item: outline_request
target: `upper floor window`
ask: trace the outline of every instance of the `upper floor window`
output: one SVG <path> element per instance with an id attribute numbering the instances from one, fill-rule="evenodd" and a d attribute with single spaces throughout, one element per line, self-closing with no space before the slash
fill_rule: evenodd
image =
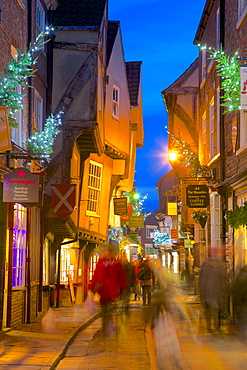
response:
<path id="1" fill-rule="evenodd" d="M 100 197 L 101 188 L 102 172 L 102 165 L 92 161 L 91 160 L 89 165 L 88 186 L 88 196 L 87 207 L 87 211 L 92 212 L 97 214 L 98 212 Z"/>
<path id="2" fill-rule="evenodd" d="M 112 114 L 114 118 L 119 119 L 119 105 L 120 91 L 119 87 L 118 87 L 115 85 L 113 85 L 113 94 L 112 98 L 113 102 L 113 110 Z"/>
<path id="3" fill-rule="evenodd" d="M 45 13 L 44 9 L 41 4 L 39 0 L 37 0 L 36 5 L 36 39 L 41 32 L 45 31 Z M 44 49 L 44 46 L 43 47 Z"/>
<path id="4" fill-rule="evenodd" d="M 246 148 L 247 146 L 247 113 L 245 111 L 241 110 L 240 111 L 240 151 L 242 148 L 242 150 Z"/>
<path id="5" fill-rule="evenodd" d="M 238 21 L 236 25 L 236 28 L 238 28 L 241 24 L 243 20 L 244 19 L 247 12 L 247 0 L 238 0 Z"/>
<path id="6" fill-rule="evenodd" d="M 215 153 L 215 120 L 214 122 L 215 117 L 214 108 L 215 110 L 214 101 L 214 97 L 210 102 L 209 111 L 210 129 L 210 157 L 211 159 L 214 157 Z"/>
<path id="7" fill-rule="evenodd" d="M 42 131 L 43 127 L 43 100 L 39 93 L 38 93 L 36 89 L 34 92 L 34 128 L 39 131 Z"/>
<path id="8" fill-rule="evenodd" d="M 247 4 L 247 0 L 239 0 L 239 16 L 241 16 L 245 11 L 246 13 L 247 8 L 246 10 Z"/>
<path id="9" fill-rule="evenodd" d="M 220 87 L 218 87 L 216 91 L 216 105 L 217 115 L 216 119 L 217 131 L 217 143 L 216 141 L 217 154 L 220 153 Z"/>
<path id="10" fill-rule="evenodd" d="M 206 117 L 206 111 L 203 115 L 202 120 L 202 153 L 204 161 L 204 164 L 206 164 L 208 160 L 207 155 L 207 134 Z"/>
<path id="11" fill-rule="evenodd" d="M 153 226 L 152 227 L 148 226 L 146 226 L 146 238 L 151 238 L 149 239 L 153 238 L 152 239 L 154 238 L 154 233 L 157 229 L 157 227 Z"/>
<path id="12" fill-rule="evenodd" d="M 216 49 L 219 49 L 220 45 L 220 8 L 218 8 L 216 14 Z"/>
<path id="13" fill-rule="evenodd" d="M 206 52 L 207 54 L 206 50 L 202 50 L 201 53 L 201 84 L 204 84 L 206 80 L 207 70 L 207 63 Z"/>
<path id="14" fill-rule="evenodd" d="M 26 248 L 27 226 L 27 208 L 26 208 L 19 204 L 14 204 L 14 212 L 13 235 L 13 262 L 12 285 L 14 287 L 25 286 L 25 277 L 26 255 Z"/>
<path id="15" fill-rule="evenodd" d="M 21 147 L 23 143 L 23 131 L 22 133 L 23 127 L 23 109 L 19 109 L 14 115 L 14 117 L 16 121 L 17 126 L 12 128 L 11 131 L 11 138 L 14 143 Z M 20 95 L 21 93 L 22 95 L 22 87 L 21 85 L 17 85 L 15 89 L 16 93 Z"/>

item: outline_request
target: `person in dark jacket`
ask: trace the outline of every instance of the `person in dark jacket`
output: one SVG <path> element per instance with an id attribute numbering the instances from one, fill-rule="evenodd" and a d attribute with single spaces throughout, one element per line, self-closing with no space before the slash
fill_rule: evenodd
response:
<path id="1" fill-rule="evenodd" d="M 226 314 L 227 290 L 227 278 L 225 264 L 224 264 L 218 260 L 217 256 L 213 256 L 205 261 L 201 268 L 199 278 L 199 282 L 201 301 L 204 306 L 205 312 L 205 316 L 208 330 L 211 330 L 211 321 L 213 317 L 214 322 L 214 326 L 216 330 L 220 330 L 220 319 L 221 315 Z"/>
<path id="2" fill-rule="evenodd" d="M 150 305 L 151 303 L 151 290 L 153 279 L 152 268 L 151 266 L 150 255 L 147 254 L 142 261 L 139 266 L 139 270 L 144 269 L 144 276 L 142 280 L 141 281 L 142 292 L 143 302 L 143 306 Z"/>

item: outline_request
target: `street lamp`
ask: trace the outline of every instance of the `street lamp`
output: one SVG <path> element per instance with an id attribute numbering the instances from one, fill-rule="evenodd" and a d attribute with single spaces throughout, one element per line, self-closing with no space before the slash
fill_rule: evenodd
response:
<path id="1" fill-rule="evenodd" d="M 176 152 L 172 151 L 168 153 L 168 157 L 170 161 L 175 161 L 177 159 L 178 155 Z"/>

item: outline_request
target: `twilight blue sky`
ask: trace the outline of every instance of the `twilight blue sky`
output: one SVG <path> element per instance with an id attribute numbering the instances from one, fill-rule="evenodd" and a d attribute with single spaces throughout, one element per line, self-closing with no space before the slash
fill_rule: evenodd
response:
<path id="1" fill-rule="evenodd" d="M 143 196 L 147 194 L 147 198 L 144 203 L 144 211 L 153 213 L 158 207 L 158 194 L 156 188 L 157 181 L 171 169 L 167 159 L 167 137 L 166 133 L 167 117 L 166 110 L 160 93 L 175 81 L 193 62 L 198 56 L 198 49 L 193 43 L 194 38 L 204 7 L 206 0 L 193 0 L 189 1 L 179 0 L 174 1 L 166 0 L 127 0 L 121 1 L 109 0 L 109 20 L 120 21 L 126 62 L 133 61 L 142 61 L 143 110 L 145 139 L 143 148 L 137 150 L 137 158 L 135 184 L 139 193 Z"/>

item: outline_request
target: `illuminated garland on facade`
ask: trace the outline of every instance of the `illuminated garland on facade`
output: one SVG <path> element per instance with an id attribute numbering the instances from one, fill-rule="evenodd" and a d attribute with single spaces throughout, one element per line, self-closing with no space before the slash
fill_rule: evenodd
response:
<path id="1" fill-rule="evenodd" d="M 209 168 L 205 165 L 201 165 L 200 162 L 198 158 L 192 149 L 190 144 L 183 140 L 182 139 L 181 135 L 177 137 L 174 135 L 170 133 L 172 136 L 173 143 L 172 147 L 174 151 L 175 151 L 177 155 L 176 162 L 177 162 L 182 166 L 186 167 L 191 168 L 191 170 L 189 174 L 191 177 L 197 177 L 201 176 L 206 177 L 208 174 Z"/>
<path id="2" fill-rule="evenodd" d="M 59 128 L 62 124 L 61 117 L 61 113 L 55 116 L 51 115 L 46 119 L 46 121 L 43 132 L 38 131 L 27 140 L 26 145 L 28 149 L 31 153 L 38 154 L 38 156 L 44 158 L 49 162 L 50 160 L 50 156 L 53 152 L 52 148 L 56 137 L 60 131 Z"/>
<path id="3" fill-rule="evenodd" d="M 170 241 L 170 237 L 169 234 L 165 233 L 162 233 L 158 230 L 157 229 L 154 233 L 154 237 L 153 242 L 155 246 L 162 246 L 162 245 L 164 246 L 169 239 Z"/>
<path id="4" fill-rule="evenodd" d="M 43 48 L 44 44 L 50 40 L 44 40 L 53 28 L 46 27 L 46 30 L 38 35 L 34 43 L 30 45 L 29 50 L 23 53 L 17 50 L 17 54 L 14 58 L 10 58 L 10 59 L 6 68 L 4 71 L 4 76 L 0 77 L 0 105 L 10 107 L 9 122 L 12 127 L 17 127 L 18 123 L 14 117 L 14 115 L 16 112 L 24 107 L 23 101 L 24 93 L 16 93 L 16 87 L 20 85 L 26 87 L 30 87 L 27 81 L 28 78 L 34 75 L 36 71 L 33 67 L 38 59 L 33 57 L 33 53 Z"/>
<path id="5" fill-rule="evenodd" d="M 240 68 L 238 60 L 239 56 L 236 51 L 232 58 L 225 54 L 221 46 L 219 50 L 209 47 L 198 45 L 201 50 L 206 50 L 212 55 L 208 58 L 216 61 L 216 68 L 218 76 L 220 76 L 222 80 L 220 89 L 221 88 L 225 93 L 221 96 L 222 102 L 221 106 L 225 106 L 227 108 L 225 113 L 240 109 Z"/>

